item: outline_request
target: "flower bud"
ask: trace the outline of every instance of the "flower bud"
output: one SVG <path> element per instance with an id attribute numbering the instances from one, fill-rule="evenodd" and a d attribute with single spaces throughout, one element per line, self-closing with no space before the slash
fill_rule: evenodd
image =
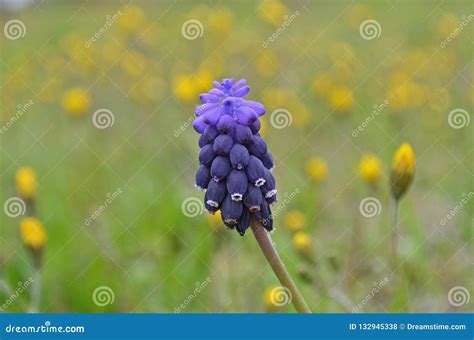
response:
<path id="1" fill-rule="evenodd" d="M 249 212 L 254 212 L 259 211 L 263 200 L 263 196 L 262 192 L 260 188 L 253 185 L 254 184 L 249 184 L 248 187 L 246 194 L 245 194 L 243 202 L 246 207 L 251 211 Z"/>
<path id="2" fill-rule="evenodd" d="M 246 169 L 247 173 L 247 175 L 251 183 L 258 187 L 262 186 L 265 182 L 264 175 L 265 177 L 265 167 L 264 167 L 262 162 L 256 157 L 252 155 L 251 157 L 250 155 L 249 163 Z"/>
<path id="3" fill-rule="evenodd" d="M 247 190 L 248 186 L 248 180 L 246 175 L 244 171 L 234 169 L 230 171 L 229 175 L 227 177 L 227 191 L 230 195 L 232 200 L 238 201 L 242 201 L 243 197 Z"/>
<path id="4" fill-rule="evenodd" d="M 228 135 L 222 134 L 215 138 L 213 145 L 213 150 L 215 154 L 223 156 L 228 155 L 233 145 L 233 138 Z"/>
<path id="5" fill-rule="evenodd" d="M 214 152 L 213 153 L 213 149 L 212 145 L 205 145 L 201 150 L 199 156 L 199 162 L 204 165 L 209 166 L 211 165 L 216 156 Z"/>
<path id="6" fill-rule="evenodd" d="M 229 115 L 225 115 L 221 116 L 217 124 L 217 130 L 222 134 L 228 134 L 232 131 L 236 124 L 233 118 Z"/>
<path id="7" fill-rule="evenodd" d="M 209 167 L 205 166 L 206 165 L 201 165 L 198 170 L 196 174 L 196 182 L 195 186 L 200 190 L 204 190 L 207 189 L 209 182 L 211 179 L 210 171 Z"/>
<path id="8" fill-rule="evenodd" d="M 222 181 L 218 182 L 214 181 L 210 181 L 206 193 L 206 204 L 212 207 L 218 208 L 221 204 L 225 197 L 227 192 L 226 189 L 226 184 Z"/>
<path id="9" fill-rule="evenodd" d="M 414 175 L 415 165 L 415 161 L 416 161 L 414 152 L 410 144 L 404 143 L 398 148 L 396 152 L 393 160 L 390 179 L 392 195 L 398 200 L 406 192 L 410 185 L 413 179 Z"/>
<path id="10" fill-rule="evenodd" d="M 249 153 L 246 147 L 240 144 L 234 144 L 234 145 L 230 151 L 230 161 L 233 167 L 240 170 L 245 168 L 248 165 L 250 157 Z"/>
<path id="11" fill-rule="evenodd" d="M 230 195 L 227 195 L 224 199 L 222 206 L 221 213 L 222 211 L 222 218 L 225 224 L 229 226 L 233 226 L 237 225 L 238 222 L 242 213 L 243 208 L 243 204 L 239 201 L 235 201 L 231 199 Z"/>
<path id="12" fill-rule="evenodd" d="M 213 161 L 211 166 L 210 173 L 214 181 L 218 182 L 219 181 L 225 178 L 231 169 L 231 165 L 229 160 L 228 157 L 221 156 L 217 156 Z"/>
<path id="13" fill-rule="evenodd" d="M 37 180 L 35 171 L 30 167 L 22 167 L 15 173 L 15 180 L 16 188 L 20 197 L 24 199 L 34 199 L 36 195 L 37 191 Z"/>

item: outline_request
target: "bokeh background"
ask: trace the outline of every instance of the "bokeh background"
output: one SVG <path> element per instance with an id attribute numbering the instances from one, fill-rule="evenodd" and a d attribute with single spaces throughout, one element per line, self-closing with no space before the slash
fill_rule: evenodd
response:
<path id="1" fill-rule="evenodd" d="M 247 97 L 265 103 L 262 133 L 275 157 L 279 201 L 274 208 L 276 230 L 272 236 L 280 254 L 314 312 L 472 312 L 473 182 L 472 122 L 474 66 L 473 61 L 474 5 L 469 1 L 143 1 L 33 1 L 1 1 L 0 68 L 1 83 L 0 186 L 2 206 L 10 198 L 20 196 L 18 180 L 32 186 L 34 207 L 16 217 L 2 210 L 0 229 L 0 302 L 10 301 L 3 312 L 27 312 L 32 299 L 31 286 L 18 293 L 18 288 L 34 274 L 32 255 L 22 242 L 19 226 L 25 215 L 34 214 L 47 232 L 43 253 L 39 310 L 43 312 L 294 312 L 292 306 L 272 295 L 278 282 L 249 232 L 242 238 L 202 211 L 202 193 L 194 189 L 194 174 L 198 166 L 197 135 L 191 125 L 199 94 L 211 88 L 211 81 L 229 77 L 246 79 L 253 89 Z M 401 202 L 399 246 L 403 279 L 390 266 L 390 192 L 388 182 L 392 158 L 397 147 L 404 142 L 411 143 L 417 158 L 414 182 Z M 366 212 L 360 202 L 371 197 L 373 210 Z M 361 168 L 361 159 L 372 159 Z"/>

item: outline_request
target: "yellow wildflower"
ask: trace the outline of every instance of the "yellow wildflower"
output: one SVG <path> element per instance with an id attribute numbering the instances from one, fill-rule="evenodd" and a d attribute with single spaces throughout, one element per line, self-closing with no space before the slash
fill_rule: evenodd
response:
<path id="1" fill-rule="evenodd" d="M 293 237 L 292 243 L 295 249 L 299 252 L 306 255 L 311 255 L 313 251 L 313 244 L 312 240 L 308 234 L 304 232 L 301 231 L 296 233 Z"/>
<path id="2" fill-rule="evenodd" d="M 30 167 L 21 167 L 16 173 L 15 177 L 16 189 L 20 196 L 25 199 L 32 199 L 36 196 L 37 190 L 37 179 L 35 171 Z"/>
<path id="3" fill-rule="evenodd" d="M 79 88 L 72 88 L 65 93 L 63 97 L 62 104 L 65 111 L 74 116 L 77 116 L 82 114 L 88 110 L 90 106 L 90 101 L 91 101 L 89 93 L 85 89 Z"/>
<path id="4" fill-rule="evenodd" d="M 142 8 L 132 5 L 128 5 L 120 10 L 121 15 L 118 21 L 119 26 L 123 31 L 128 32 L 136 32 L 143 24 L 145 20 L 145 14 Z"/>
<path id="5" fill-rule="evenodd" d="M 351 89 L 345 86 L 341 86 L 334 88 L 330 95 L 329 99 L 329 103 L 333 110 L 337 112 L 344 113 L 349 112 L 352 108 L 354 103 L 353 92 Z"/>
<path id="6" fill-rule="evenodd" d="M 284 225 L 291 231 L 296 232 L 302 230 L 305 224 L 305 217 L 303 213 L 297 210 L 291 210 L 285 215 L 284 220 Z"/>
<path id="7" fill-rule="evenodd" d="M 274 25 L 280 25 L 284 20 L 284 16 L 288 11 L 287 7 L 278 0 L 264 0 L 258 9 L 258 13 L 261 18 L 265 21 Z"/>
<path id="8" fill-rule="evenodd" d="M 309 177 L 315 182 L 321 182 L 325 180 L 327 176 L 328 170 L 327 164 L 326 163 L 323 159 L 316 157 L 308 160 L 306 164 L 306 171 Z"/>
<path id="9" fill-rule="evenodd" d="M 359 173 L 363 180 L 371 184 L 375 184 L 379 182 L 382 172 L 380 159 L 373 154 L 366 154 L 361 160 L 359 164 Z"/>
<path id="10" fill-rule="evenodd" d="M 23 243 L 30 249 L 37 251 L 43 249 L 47 242 L 46 232 L 43 226 L 39 220 L 33 217 L 26 217 L 21 220 L 20 225 L 20 230 Z"/>

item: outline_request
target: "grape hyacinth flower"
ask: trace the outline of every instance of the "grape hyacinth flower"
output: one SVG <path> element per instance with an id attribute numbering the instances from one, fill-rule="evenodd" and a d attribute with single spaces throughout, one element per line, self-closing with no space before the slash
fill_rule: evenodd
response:
<path id="1" fill-rule="evenodd" d="M 205 191 L 204 202 L 207 211 L 212 214 L 220 211 L 223 222 L 229 229 L 235 229 L 242 237 L 250 226 L 262 251 L 282 285 L 291 291 L 293 303 L 298 312 L 311 313 L 304 299 L 286 269 L 275 248 L 268 232 L 273 230 L 273 220 L 270 206 L 276 202 L 276 182 L 272 172 L 274 165 L 272 156 L 266 143 L 259 133 L 261 125 L 259 118 L 265 113 L 264 104 L 243 98 L 251 91 L 245 79 L 237 81 L 233 79 L 225 79 L 220 82 L 213 82 L 214 87 L 209 92 L 200 95 L 201 104 L 196 107 L 195 112 L 194 128 L 200 135 L 198 143 L 200 148 L 199 159 L 200 165 L 196 174 L 196 187 Z"/>
<path id="2" fill-rule="evenodd" d="M 196 174 L 196 187 L 205 191 L 205 209 L 212 214 L 220 210 L 224 224 L 244 235 L 249 226 L 252 217 L 261 222 L 265 229 L 271 231 L 273 227 L 270 205 L 276 201 L 276 183 L 271 171 L 274 165 L 272 156 L 265 142 L 260 136 L 259 131 L 261 125 L 259 119 L 265 112 L 264 106 L 260 103 L 242 98 L 249 93 L 250 89 L 245 80 L 224 79 L 221 83 L 213 82 L 214 88 L 208 92 L 200 95 L 201 105 L 197 106 L 195 112 L 196 118 L 193 124 L 196 131 L 201 134 L 198 142 L 201 149 L 199 156 L 200 166 Z"/>

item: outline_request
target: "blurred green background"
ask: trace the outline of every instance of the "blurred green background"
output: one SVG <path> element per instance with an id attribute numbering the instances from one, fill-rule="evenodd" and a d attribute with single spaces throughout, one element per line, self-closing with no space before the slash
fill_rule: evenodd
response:
<path id="1" fill-rule="evenodd" d="M 14 176 L 21 167 L 31 167 L 38 177 L 34 213 L 44 226 L 48 240 L 44 250 L 40 312 L 293 312 L 291 305 L 276 306 L 269 303 L 268 289 L 279 284 L 249 231 L 243 238 L 209 217 L 197 203 L 192 217 L 182 203 L 191 197 L 202 199 L 203 194 L 194 188 L 194 174 L 198 166 L 197 135 L 191 126 L 198 95 L 211 88 L 211 81 L 226 78 L 246 78 L 253 91 L 246 97 L 263 102 L 267 109 L 262 132 L 275 158 L 279 201 L 274 208 L 276 230 L 272 236 L 283 259 L 314 312 L 349 312 L 366 300 L 360 312 L 473 312 L 468 293 L 473 291 L 472 220 L 473 124 L 469 122 L 474 102 L 473 5 L 471 1 L 130 1 L 50 1 L 13 9 L 2 2 L 0 43 L 1 111 L 0 188 L 2 203 L 18 194 Z M 392 158 L 397 147 L 406 141 L 413 146 L 417 158 L 415 179 L 400 207 L 400 252 L 403 280 L 390 270 L 390 195 L 388 181 Z M 0 290 L 0 304 L 32 275 L 32 257 L 22 243 L 19 228 L 21 217 L 10 217 L 2 212 L 0 227 L 0 279 L 8 289 Z M 359 161 L 369 153 L 380 159 L 381 175 L 370 183 L 360 174 Z M 4 311 L 23 312 L 29 309 L 31 289 L 25 289 Z M 368 218 L 360 213 L 359 205 L 365 197 L 374 197 L 380 204 L 376 215 Z M 97 303 L 94 292 L 105 285 L 108 296 L 104 303 Z M 310 245 L 299 249 L 294 231 L 303 232 Z M 452 288 L 460 286 L 464 301 L 452 303 Z M 7 31 L 10 20 L 17 20 L 17 31 Z M 93 118 L 105 113 L 105 127 Z M 447 223 L 442 219 L 456 210 Z M 274 120 L 283 111 L 283 122 Z"/>

